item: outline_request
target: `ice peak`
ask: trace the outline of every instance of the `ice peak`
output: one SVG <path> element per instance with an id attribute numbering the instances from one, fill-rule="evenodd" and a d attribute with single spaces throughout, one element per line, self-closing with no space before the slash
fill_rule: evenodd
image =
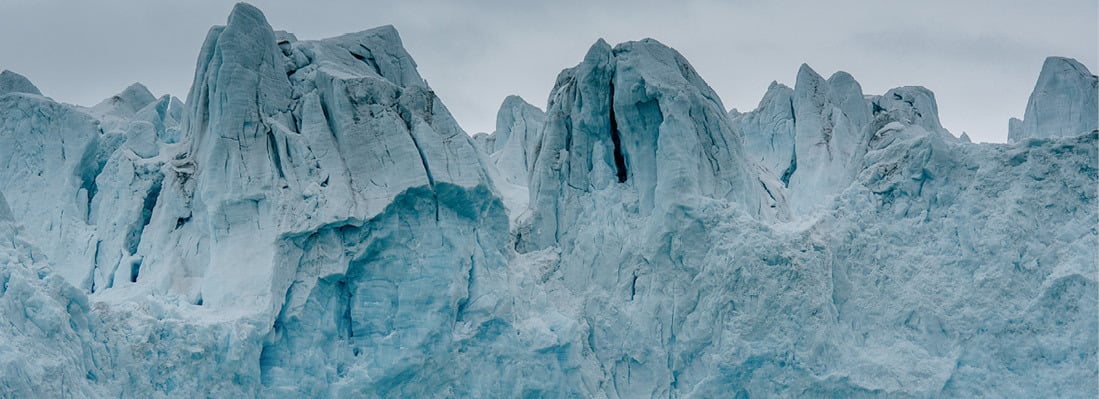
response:
<path id="1" fill-rule="evenodd" d="M 516 95 L 508 95 L 504 100 L 501 106 L 501 111 L 508 108 L 512 108 L 521 107 L 526 105 L 533 106 L 526 101 L 520 96 Z"/>
<path id="2" fill-rule="evenodd" d="M 366 31 L 372 32 L 380 36 L 396 39 L 397 42 L 400 42 L 399 32 L 394 25 L 387 24 L 372 28 Z"/>
<path id="3" fill-rule="evenodd" d="M 776 90 L 779 90 L 790 89 L 789 87 L 784 84 L 781 83 L 776 80 L 773 80 L 769 85 L 767 91 L 768 92 L 772 92 Z"/>
<path id="4" fill-rule="evenodd" d="M 811 67 L 806 63 L 802 63 L 799 68 L 796 77 L 795 88 L 803 81 L 820 81 L 825 79 Z"/>
<path id="5" fill-rule="evenodd" d="M 156 101 L 156 98 L 147 87 L 140 83 L 135 82 L 129 86 L 120 93 L 114 97 L 122 100 L 138 109 Z"/>
<path id="6" fill-rule="evenodd" d="M 832 82 L 839 83 L 853 83 L 857 84 L 857 82 L 852 75 L 847 72 L 843 71 L 836 71 L 827 79 L 831 84 Z"/>
<path id="7" fill-rule="evenodd" d="M 1073 58 L 1054 56 L 1050 56 L 1045 59 L 1043 65 L 1040 75 L 1069 73 L 1083 75 L 1092 75 L 1091 73 L 1084 65 Z"/>
<path id="8" fill-rule="evenodd" d="M 0 95 L 11 93 L 27 93 L 29 94 L 42 95 L 38 88 L 25 77 L 19 74 L 9 70 L 3 70 L 0 74 Z"/>
<path id="9" fill-rule="evenodd" d="M 352 71 L 356 74 L 373 72 L 401 87 L 409 87 L 413 86 L 426 87 L 426 81 L 418 74 L 416 62 L 405 49 L 398 31 L 390 24 L 366 30 L 321 40 L 313 43 L 321 43 L 325 46 L 336 46 L 341 48 L 352 57 L 339 58 L 329 52 L 321 51 L 326 63 L 330 66 L 339 65 Z M 313 63 L 320 63 L 317 59 Z"/>
<path id="10" fill-rule="evenodd" d="M 906 86 L 891 89 L 874 101 L 875 114 L 882 112 L 889 112 L 894 119 L 909 124 L 918 125 L 929 131 L 937 131 L 943 129 L 939 120 L 936 101 L 933 91 L 921 86 Z"/>
<path id="11" fill-rule="evenodd" d="M 554 203 L 609 190 L 624 190 L 636 198 L 636 214 L 647 215 L 662 211 L 687 198 L 698 197 L 722 198 L 745 204 L 748 209 L 758 210 L 760 186 L 754 179 L 728 115 L 716 94 L 678 52 L 653 39 L 620 43 L 612 49 L 604 40 L 596 41 L 580 65 L 562 72 L 550 97 L 541 145 L 537 150 L 531 176 L 531 195 L 532 225 L 530 248 L 541 248 L 561 238 L 556 234 L 575 222 L 557 213 Z"/>
<path id="12" fill-rule="evenodd" d="M 490 136 L 486 135 L 476 138 L 481 144 L 486 153 L 490 154 L 490 158 L 502 177 L 511 184 L 526 187 L 529 183 L 529 172 L 534 161 L 535 149 L 540 143 L 542 128 L 545 122 L 545 113 L 537 107 L 528 103 L 519 96 L 511 95 L 505 98 L 497 114 L 495 132 Z"/>
<path id="13" fill-rule="evenodd" d="M 791 106 L 789 103 L 793 93 L 793 89 L 774 80 L 769 86 L 764 96 L 761 100 L 756 109 L 759 110 L 773 106 L 779 106 L 783 108 L 787 111 L 792 112 Z"/>
<path id="14" fill-rule="evenodd" d="M 101 119 L 122 118 L 130 118 L 143 108 L 157 101 L 157 99 L 145 86 L 140 83 L 133 83 L 122 91 L 102 101 L 94 106 L 90 108 L 91 113 Z M 116 119 L 112 119 L 112 121 L 124 124 Z"/>
<path id="15" fill-rule="evenodd" d="M 235 4 L 228 17 L 227 26 L 244 24 L 251 25 L 258 25 L 270 27 L 262 11 L 250 4 L 245 2 L 239 2 Z"/>
<path id="16" fill-rule="evenodd" d="M 1093 74 L 1083 65 L 1074 59 L 1062 57 L 1048 57 L 1044 62 L 1034 89 L 1029 99 L 1021 126 L 1009 124 L 1009 141 L 1017 141 L 1028 138 L 1039 138 L 1071 136 L 1089 132 L 1099 127 L 1099 77 Z"/>
<path id="17" fill-rule="evenodd" d="M 604 62 L 611 56 L 612 48 L 604 39 L 600 38 L 590 47 L 584 58 L 584 63 L 593 63 Z"/>

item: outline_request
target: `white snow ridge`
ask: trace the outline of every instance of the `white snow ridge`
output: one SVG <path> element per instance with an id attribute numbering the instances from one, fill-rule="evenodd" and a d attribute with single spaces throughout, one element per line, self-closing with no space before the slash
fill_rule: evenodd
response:
<path id="1" fill-rule="evenodd" d="M 1011 122 L 1011 144 L 973 144 L 941 127 L 933 92 L 921 87 L 902 87 L 867 96 L 853 77 L 841 71 L 826 79 L 803 64 L 793 88 L 774 82 L 754 112 L 727 112 L 717 95 L 678 52 L 650 39 L 616 45 L 596 41 L 580 64 L 560 73 L 544 111 L 515 96 L 503 101 L 494 134 L 469 138 L 421 76 L 393 26 L 309 42 L 272 29 L 259 9 L 242 3 L 205 38 L 187 100 L 155 96 L 139 83 L 89 109 L 54 102 L 21 75 L 4 71 L 0 80 L 0 397 L 220 398 L 469 397 L 474 398 L 1099 397 L 1099 247 L 1096 77 L 1070 58 L 1047 59 L 1023 121 Z"/>

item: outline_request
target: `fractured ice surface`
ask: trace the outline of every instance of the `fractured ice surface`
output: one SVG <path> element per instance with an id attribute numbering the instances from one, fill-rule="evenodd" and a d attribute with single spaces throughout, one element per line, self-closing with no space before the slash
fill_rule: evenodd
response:
<path id="1" fill-rule="evenodd" d="M 0 71 L 0 95 L 11 93 L 23 93 L 41 95 L 41 93 L 37 87 L 29 80 L 25 77 L 19 74 L 9 70 Z"/>
<path id="2" fill-rule="evenodd" d="M 0 79 L 0 326 L 0 397 L 770 397 L 1095 397 L 1099 392 L 1096 196 L 1099 134 L 1087 129 L 1086 114 L 1094 111 L 1094 76 L 1070 59 L 1049 59 L 1024 120 L 1011 125 L 1018 144 L 973 144 L 941 127 L 932 91 L 915 85 L 867 96 L 852 76 L 839 71 L 827 79 L 803 65 L 793 88 L 774 82 L 755 111 L 726 113 L 718 97 L 680 54 L 654 40 L 593 45 L 580 64 L 560 73 L 544 112 L 515 96 L 504 99 L 493 135 L 467 136 L 424 80 L 393 27 L 387 26 L 327 39 L 306 41 L 271 28 L 259 9 L 239 3 L 225 25 L 212 28 L 198 56 L 194 84 L 186 102 L 134 85 L 90 109 L 60 104 L 40 95 L 26 79 L 5 71 Z"/>
<path id="3" fill-rule="evenodd" d="M 1099 78 L 1074 59 L 1058 57 L 1049 57 L 1045 61 L 1034 89 L 1028 101 L 1023 121 L 1012 118 L 1009 136 L 1009 141 L 1018 142 L 1028 138 L 1039 138 L 1073 136 L 1099 129 Z"/>

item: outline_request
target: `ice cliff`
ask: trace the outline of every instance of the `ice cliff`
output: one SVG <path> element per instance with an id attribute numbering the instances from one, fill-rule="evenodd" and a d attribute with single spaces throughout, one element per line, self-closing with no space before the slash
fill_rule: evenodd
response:
<path id="1" fill-rule="evenodd" d="M 731 113 L 681 54 L 652 39 L 615 45 L 597 41 L 579 63 L 559 74 L 544 110 L 513 96 L 502 101 L 494 133 L 468 137 L 419 73 L 394 28 L 388 26 L 316 41 L 273 30 L 259 10 L 243 3 L 234 7 L 225 26 L 212 27 L 198 55 L 193 85 L 185 102 L 136 84 L 90 108 L 56 103 L 15 72 L 0 72 L 0 325 L 0 397 L 778 397 L 1095 397 L 1099 392 L 1099 327 L 1097 298 L 1099 133 L 1094 131 L 1096 78 L 1071 59 L 1048 59 L 1023 122 L 1013 123 L 1013 144 L 975 144 L 956 138 L 940 124 L 934 93 L 916 85 L 867 96 L 851 75 L 837 71 L 827 79 L 803 64 L 792 87 L 775 82 L 754 111 Z"/>
<path id="2" fill-rule="evenodd" d="M 729 114 L 734 126 L 744 136 L 744 144 L 753 160 L 766 170 L 764 174 L 780 181 L 788 198 L 794 218 L 803 217 L 823 209 L 830 209 L 831 199 L 849 186 L 862 166 L 862 160 L 877 131 L 892 122 L 918 126 L 929 132 L 953 138 L 939 123 L 934 93 L 924 87 L 901 87 L 892 89 L 881 95 L 864 95 L 860 86 L 851 75 L 841 71 L 826 79 L 804 63 L 799 69 L 794 89 L 774 81 L 755 111 Z"/>
<path id="3" fill-rule="evenodd" d="M 1027 104 L 1023 121 L 1012 118 L 1009 124 L 1009 141 L 1018 142 L 1030 138 L 1040 138 L 1073 136 L 1099 129 L 1099 78 L 1076 60 L 1062 57 L 1048 57 L 1043 65 L 1038 80 Z"/>

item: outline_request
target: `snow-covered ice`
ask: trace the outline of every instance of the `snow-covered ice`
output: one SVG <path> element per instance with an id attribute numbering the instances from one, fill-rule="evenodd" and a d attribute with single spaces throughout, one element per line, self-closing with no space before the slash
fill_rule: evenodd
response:
<path id="1" fill-rule="evenodd" d="M 138 83 L 90 108 L 56 103 L 15 72 L 0 72 L 0 326 L 0 397 L 596 397 L 1094 397 L 1099 395 L 1099 297 L 1097 293 L 1099 133 L 1095 131 L 1095 77 L 1074 60 L 1052 57 L 1046 62 L 1023 120 L 1010 122 L 1013 144 L 974 144 L 941 126 L 934 93 L 916 85 L 867 96 L 852 75 L 837 71 L 827 79 L 803 64 L 792 87 L 773 82 L 755 111 L 726 111 L 720 99 L 682 55 L 652 38 L 612 46 L 599 39 L 576 66 L 561 72 L 543 109 L 514 96 L 503 100 L 494 133 L 468 137 L 423 78 L 391 25 L 321 40 L 304 40 L 272 28 L 259 10 L 242 2 L 205 38 L 187 100 L 155 95 Z"/>

